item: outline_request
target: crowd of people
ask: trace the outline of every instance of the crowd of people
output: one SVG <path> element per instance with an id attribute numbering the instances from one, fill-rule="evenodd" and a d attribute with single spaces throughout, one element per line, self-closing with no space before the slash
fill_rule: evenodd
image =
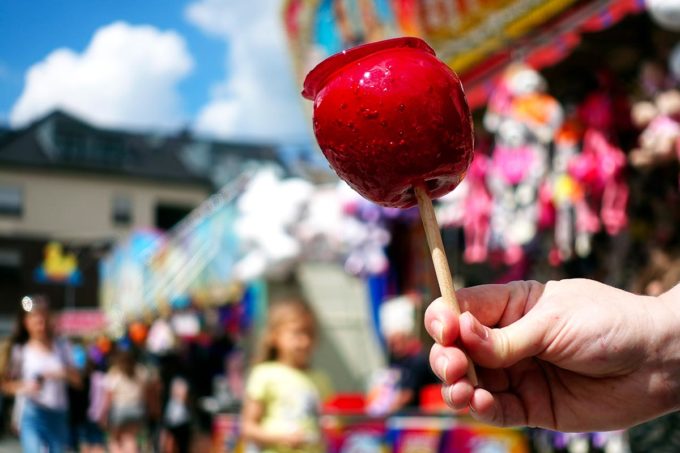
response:
<path id="1" fill-rule="evenodd" d="M 176 341 L 172 352 L 166 348 L 159 355 L 158 344 L 168 342 L 150 330 L 144 341 L 130 341 L 130 335 L 106 345 L 99 336 L 90 344 L 81 339 L 66 339 L 54 331 L 48 301 L 41 296 L 25 297 L 19 309 L 13 334 L 4 345 L 0 363 L 2 392 L 4 404 L 5 426 L 18 435 L 23 451 L 128 453 L 146 451 L 167 453 L 210 450 L 210 446 L 197 446 L 197 441 L 210 442 L 211 414 L 198 403 L 214 392 L 214 378 L 219 371 L 246 376 L 246 369 L 238 369 L 230 351 L 243 355 L 228 341 Z M 242 387 L 242 393 L 231 411 L 241 410 L 241 439 L 265 452 L 286 451 L 323 452 L 323 437 L 319 422 L 323 404 L 334 394 L 329 376 L 310 367 L 318 332 L 315 314 L 302 299 L 288 298 L 271 302 L 267 320 L 245 382 L 231 382 L 232 387 Z M 386 342 L 389 370 L 399 373 L 386 404 L 374 401 L 373 410 L 384 414 L 417 409 L 419 392 L 424 385 L 434 384 L 438 381 L 427 363 L 427 355 L 416 335 L 414 309 L 406 297 L 384 304 L 381 332 Z"/>
<path id="2" fill-rule="evenodd" d="M 680 286 L 659 296 L 638 296 L 589 280 L 562 280 L 543 285 L 536 282 L 517 282 L 507 285 L 491 285 L 459 290 L 458 295 L 464 314 L 459 316 L 439 299 L 426 311 L 424 323 L 435 342 L 427 364 L 427 354 L 415 332 L 414 306 L 405 296 L 384 302 L 381 311 L 381 331 L 387 347 L 389 372 L 398 374 L 388 398 L 369 400 L 367 409 L 387 415 L 417 408 L 421 389 L 444 382 L 443 399 L 454 409 L 470 408 L 472 416 L 488 423 L 507 426 L 530 425 L 561 431 L 608 430 L 626 428 L 678 408 L 675 376 L 677 317 L 673 314 Z M 14 401 L 11 412 L 11 426 L 18 433 L 23 451 L 132 453 L 145 450 L 166 453 L 210 450 L 210 446 L 196 447 L 194 436 L 202 421 L 195 401 L 213 374 L 205 358 L 218 358 L 226 370 L 225 345 L 213 342 L 205 349 L 185 348 L 185 353 L 150 355 L 147 346 L 118 340 L 105 354 L 91 354 L 84 345 L 57 336 L 52 328 L 48 303 L 41 297 L 24 297 L 13 333 L 3 351 L 1 391 Z M 324 452 L 320 414 L 333 391 L 328 376 L 311 366 L 319 327 L 313 310 L 299 298 L 272 301 L 242 396 L 240 438 L 263 453 Z M 469 356 L 475 361 L 480 381 L 475 387 L 465 376 Z"/>
<path id="3" fill-rule="evenodd" d="M 209 436 L 191 436 L 194 431 L 209 433 L 211 423 L 197 412 L 197 397 L 209 395 L 213 385 L 204 385 L 205 380 L 213 378 L 224 361 L 227 350 L 216 341 L 208 344 L 185 344 L 161 355 L 150 353 L 145 342 L 138 344 L 126 338 L 103 345 L 101 336 L 91 345 L 80 339 L 68 339 L 57 335 L 52 325 L 47 300 L 39 296 L 24 298 L 18 312 L 14 331 L 4 346 L 1 357 L 1 388 L 3 395 L 3 427 L 17 433 L 23 451 L 59 453 L 68 451 L 125 453 L 153 451 L 168 453 L 190 452 L 191 445 L 203 437 L 209 442 Z"/>

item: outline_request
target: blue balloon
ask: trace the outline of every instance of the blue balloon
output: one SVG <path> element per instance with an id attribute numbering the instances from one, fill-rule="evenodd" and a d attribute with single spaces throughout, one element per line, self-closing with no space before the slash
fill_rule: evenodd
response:
<path id="1" fill-rule="evenodd" d="M 84 369 L 87 363 L 87 352 L 82 345 L 72 345 L 71 352 L 73 364 L 76 369 L 80 370 Z"/>

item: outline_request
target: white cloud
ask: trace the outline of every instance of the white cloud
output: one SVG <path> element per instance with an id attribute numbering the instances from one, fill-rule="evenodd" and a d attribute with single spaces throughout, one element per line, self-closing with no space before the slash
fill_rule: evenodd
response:
<path id="1" fill-rule="evenodd" d="M 303 111 L 300 89 L 295 80 L 286 37 L 282 22 L 282 0 L 198 0 L 186 7 L 185 14 L 187 20 L 208 34 L 224 39 L 227 44 L 227 78 L 212 88 L 211 101 L 201 109 L 196 119 L 194 127 L 198 132 L 225 138 L 255 140 L 283 143 L 304 142 L 310 140 L 309 131 Z"/>
<path id="2" fill-rule="evenodd" d="M 192 70 L 193 60 L 187 49 L 184 39 L 174 31 L 161 31 L 151 26 L 133 26 L 120 21 L 101 28 L 95 33 L 87 48 L 80 54 L 68 49 L 57 49 L 28 70 L 23 91 L 11 110 L 10 121 L 13 126 L 21 126 L 56 108 L 61 108 L 100 125 L 141 128 L 167 128 L 179 126 L 183 120 L 180 100 L 176 85 Z"/>

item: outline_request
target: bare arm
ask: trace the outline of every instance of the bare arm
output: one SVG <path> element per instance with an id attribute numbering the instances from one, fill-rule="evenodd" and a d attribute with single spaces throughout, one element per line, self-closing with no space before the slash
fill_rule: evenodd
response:
<path id="1" fill-rule="evenodd" d="M 38 385 L 32 385 L 28 383 L 21 380 L 4 380 L 1 385 L 2 392 L 9 395 L 17 395 L 31 393 L 32 390 L 38 390 L 40 389 L 35 387 Z"/>
<path id="2" fill-rule="evenodd" d="M 112 391 L 108 389 L 104 392 L 104 396 L 102 404 L 101 417 L 97 422 L 103 427 L 107 428 L 109 421 L 109 415 L 112 404 Z"/>
<path id="3" fill-rule="evenodd" d="M 409 404 L 413 400 L 414 396 L 414 391 L 410 389 L 402 389 L 397 391 L 397 395 L 390 409 L 390 412 L 396 412 L 401 410 Z"/>
<path id="4" fill-rule="evenodd" d="M 79 371 L 73 367 L 67 365 L 64 371 L 48 373 L 44 373 L 43 377 L 47 379 L 59 380 L 63 380 L 72 386 L 76 388 L 82 388 L 82 377 Z"/>
<path id="5" fill-rule="evenodd" d="M 76 388 L 81 389 L 83 385 L 83 381 L 82 376 L 78 370 L 70 366 L 66 368 L 65 379 L 70 385 Z"/>
<path id="6" fill-rule="evenodd" d="M 301 432 L 283 433 L 274 433 L 264 428 L 261 423 L 264 413 L 264 404 L 250 398 L 246 398 L 242 412 L 242 435 L 244 439 L 255 443 L 261 446 L 286 446 L 292 448 L 300 447 L 304 442 L 304 436 Z"/>

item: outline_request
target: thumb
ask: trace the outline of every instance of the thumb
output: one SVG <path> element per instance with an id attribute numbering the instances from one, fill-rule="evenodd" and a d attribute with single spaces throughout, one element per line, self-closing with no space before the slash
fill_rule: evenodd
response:
<path id="1" fill-rule="evenodd" d="M 486 368 L 503 368 L 511 366 L 523 359 L 537 355 L 545 349 L 544 341 L 546 323 L 532 320 L 530 315 L 526 315 L 508 326 L 501 328 L 490 328 L 482 325 L 471 313 L 467 312 L 462 314 L 459 321 L 461 330 L 460 335 L 463 345 L 474 362 Z"/>

